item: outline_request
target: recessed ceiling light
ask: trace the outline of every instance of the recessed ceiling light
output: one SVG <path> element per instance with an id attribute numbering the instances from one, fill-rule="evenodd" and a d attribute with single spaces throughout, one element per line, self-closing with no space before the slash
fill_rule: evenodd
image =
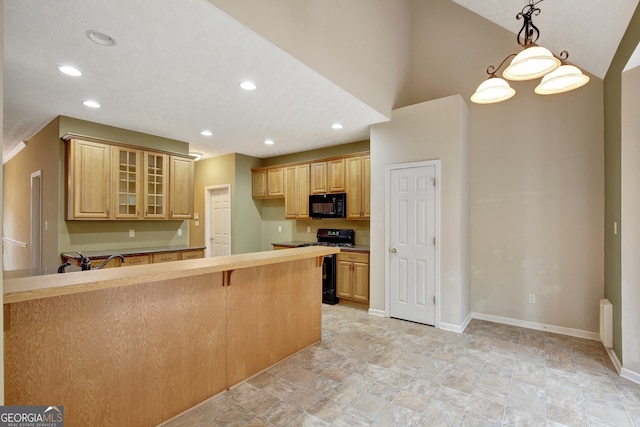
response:
<path id="1" fill-rule="evenodd" d="M 72 76 L 81 76 L 82 74 L 78 69 L 72 66 L 61 66 L 57 69 L 63 73 Z"/>
<path id="2" fill-rule="evenodd" d="M 256 89 L 256 85 L 253 82 L 249 81 L 245 81 L 240 84 L 240 87 L 244 89 L 244 90 L 251 91 Z"/>
<path id="3" fill-rule="evenodd" d="M 264 144 L 269 145 L 273 145 L 274 143 L 274 141 L 270 139 L 268 139 L 264 141 Z"/>
<path id="4" fill-rule="evenodd" d="M 117 42 L 113 38 L 106 34 L 96 30 L 87 30 L 85 33 L 88 38 L 95 43 L 104 46 L 108 47 L 115 46 Z"/>
<path id="5" fill-rule="evenodd" d="M 86 100 L 82 103 L 86 106 L 90 108 L 100 108 L 100 104 L 96 101 L 92 100 Z"/>
<path id="6" fill-rule="evenodd" d="M 343 127 L 343 125 L 339 123 L 334 123 L 331 127 L 334 129 L 342 129 Z"/>
<path id="7" fill-rule="evenodd" d="M 213 133 L 211 131 L 207 130 L 202 130 L 200 134 L 204 136 L 212 136 Z"/>

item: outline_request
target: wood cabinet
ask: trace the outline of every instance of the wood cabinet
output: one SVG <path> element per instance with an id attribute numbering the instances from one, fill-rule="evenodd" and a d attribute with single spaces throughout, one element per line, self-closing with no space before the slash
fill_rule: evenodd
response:
<path id="1" fill-rule="evenodd" d="M 336 285 L 338 297 L 358 304 L 369 305 L 369 254 L 365 253 L 351 252 L 340 252 L 336 257 L 337 266 L 336 271 L 336 275 L 337 281 Z"/>
<path id="2" fill-rule="evenodd" d="M 67 180 L 67 219 L 111 219 L 111 146 L 96 142 L 73 139 L 69 141 L 66 160 L 68 173 Z"/>
<path id="3" fill-rule="evenodd" d="M 341 193 L 346 192 L 345 173 L 345 159 L 341 158 L 319 162 L 310 163 L 310 194 Z"/>
<path id="4" fill-rule="evenodd" d="M 142 160 L 142 153 L 138 150 L 122 147 L 112 146 L 113 171 L 117 175 L 114 188 L 114 217 L 117 219 L 136 219 L 140 217 L 141 207 L 141 197 L 142 187 L 141 182 Z"/>
<path id="5" fill-rule="evenodd" d="M 194 162 L 191 157 L 174 155 L 111 143 L 75 138 L 67 138 L 67 154 L 66 161 L 67 187 L 66 220 L 127 220 L 150 219 L 158 220 L 175 219 L 190 219 L 193 214 L 193 176 Z"/>
<path id="6" fill-rule="evenodd" d="M 252 170 L 252 197 L 257 199 L 270 198 L 280 198 L 284 197 L 284 167 L 277 167 L 275 168 L 261 168 Z"/>
<path id="7" fill-rule="evenodd" d="M 185 251 L 181 251 L 180 254 L 180 260 L 195 259 L 205 258 L 204 257 L 204 250 L 189 250 Z"/>
<path id="8" fill-rule="evenodd" d="M 177 252 L 162 252 L 158 253 L 151 253 L 152 263 L 170 262 L 173 261 L 178 261 L 180 258 L 180 254 Z"/>
<path id="9" fill-rule="evenodd" d="M 155 263 L 183 260 L 191 259 L 204 258 L 204 249 L 179 249 L 174 251 L 158 252 L 137 252 L 131 255 L 124 254 L 124 262 L 121 262 L 119 258 L 114 258 L 102 268 L 117 267 L 125 267 Z M 75 254 L 62 254 L 61 257 L 63 263 L 68 261 L 79 267 L 81 266 L 80 259 Z M 109 257 L 106 255 L 99 255 L 95 256 L 89 256 L 93 268 L 97 267 Z"/>
<path id="10" fill-rule="evenodd" d="M 316 161 L 252 169 L 252 197 L 258 199 L 281 197 L 284 193 L 285 203 L 285 219 L 310 219 L 308 208 L 308 194 L 347 193 L 347 220 L 370 220 L 370 156 L 368 152 L 362 152 L 333 158 L 320 159 Z M 281 184 L 284 180 L 284 190 Z"/>
<path id="11" fill-rule="evenodd" d="M 140 265 L 145 265 L 150 263 L 150 256 L 148 255 L 134 255 L 132 256 L 125 256 L 125 261 L 120 263 L 121 268 L 122 267 L 126 267 Z"/>
<path id="12" fill-rule="evenodd" d="M 370 219 L 370 155 L 364 155 L 346 159 L 347 203 L 347 220 Z"/>
<path id="13" fill-rule="evenodd" d="M 169 219 L 189 219 L 193 217 L 194 201 L 193 197 L 194 177 L 194 161 L 190 158 L 180 157 L 171 155 L 170 158 L 170 196 L 169 200 L 170 204 Z"/>
<path id="14" fill-rule="evenodd" d="M 310 164 L 304 164 L 302 165 L 291 166 L 285 168 L 285 218 L 290 219 L 310 219 L 309 210 L 309 188 Z"/>
<path id="15" fill-rule="evenodd" d="M 165 154 L 150 152 L 144 152 L 144 187 L 145 191 L 144 200 L 144 218 L 149 219 L 167 219 L 167 176 L 168 172 L 167 155 Z"/>

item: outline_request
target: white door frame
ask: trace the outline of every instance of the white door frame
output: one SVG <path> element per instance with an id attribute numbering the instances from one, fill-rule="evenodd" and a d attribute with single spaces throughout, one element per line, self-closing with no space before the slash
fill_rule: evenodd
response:
<path id="1" fill-rule="evenodd" d="M 385 222 L 384 226 L 385 236 L 385 317 L 389 317 L 390 311 L 390 238 L 390 231 L 391 227 L 390 223 L 391 205 L 390 206 L 391 172 L 394 170 L 416 167 L 434 166 L 436 183 L 435 188 L 435 236 L 436 240 L 435 261 L 435 296 L 436 300 L 435 309 L 435 327 L 440 327 L 440 303 L 441 299 L 440 287 L 441 283 L 440 272 L 440 212 L 441 208 L 440 197 L 440 165 L 441 161 L 437 159 L 435 160 L 430 160 L 407 163 L 385 165 Z"/>
<path id="2" fill-rule="evenodd" d="M 205 241 L 205 257 L 213 257 L 213 248 L 208 240 L 211 232 L 211 201 L 213 190 L 226 189 L 229 195 L 229 229 L 231 234 L 229 243 L 230 253 L 232 253 L 232 230 L 231 226 L 232 216 L 232 201 L 231 184 L 224 184 L 205 187 L 205 219 L 204 217 L 205 225 L 205 233 L 204 237 Z"/>
<path id="3" fill-rule="evenodd" d="M 42 179 L 42 170 L 37 170 L 31 174 L 30 215 L 30 268 L 34 269 L 38 269 L 42 267 L 42 246 L 43 238 L 42 215 L 42 190 L 43 186 Z"/>

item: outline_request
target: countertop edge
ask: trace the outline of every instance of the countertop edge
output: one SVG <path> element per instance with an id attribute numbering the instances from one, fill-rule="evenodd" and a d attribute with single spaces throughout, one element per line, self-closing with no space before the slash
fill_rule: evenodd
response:
<path id="1" fill-rule="evenodd" d="M 207 246 L 173 246 L 175 247 L 167 246 L 169 247 L 155 248 L 136 248 L 117 250 L 93 251 L 81 252 L 86 256 L 90 258 L 106 258 L 111 255 L 133 256 L 167 252 L 183 252 L 201 250 L 205 250 Z M 64 251 L 60 256 L 79 260 L 81 258 L 78 252 L 68 251 Z"/>
<path id="2" fill-rule="evenodd" d="M 139 284 L 227 271 L 293 261 L 339 253 L 339 248 L 323 247 L 309 247 L 285 249 L 277 251 L 267 251 L 208 258 L 204 258 L 99 270 L 85 271 L 10 279 L 4 281 L 4 304 L 8 304 L 32 300 Z"/>

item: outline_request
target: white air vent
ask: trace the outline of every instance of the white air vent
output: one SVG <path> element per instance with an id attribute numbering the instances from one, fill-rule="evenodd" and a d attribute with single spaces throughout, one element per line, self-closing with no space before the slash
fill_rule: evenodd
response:
<path id="1" fill-rule="evenodd" d="M 601 299 L 600 302 L 600 338 L 603 344 L 607 348 L 612 348 L 613 318 L 613 309 L 612 305 L 608 299 Z"/>

